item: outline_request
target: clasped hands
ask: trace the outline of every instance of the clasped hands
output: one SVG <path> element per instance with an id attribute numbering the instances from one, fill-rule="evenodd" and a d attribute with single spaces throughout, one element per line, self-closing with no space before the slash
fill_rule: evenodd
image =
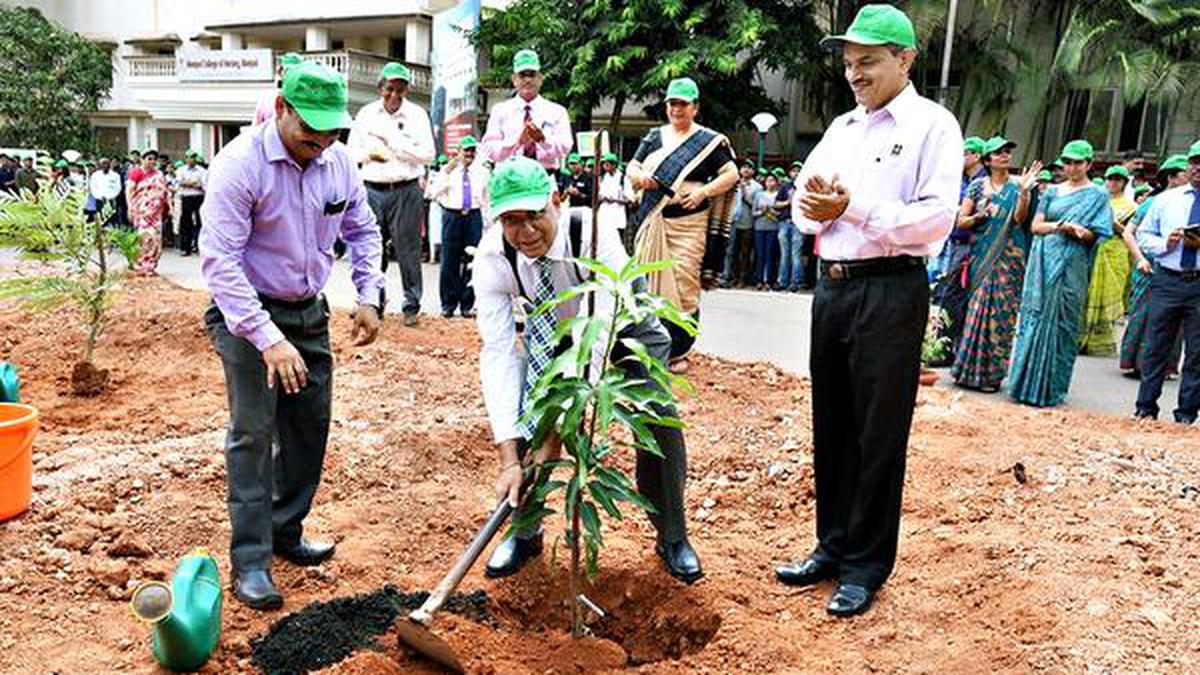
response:
<path id="1" fill-rule="evenodd" d="M 798 197 L 801 212 L 807 219 L 820 222 L 831 221 L 837 219 L 845 212 L 850 200 L 850 194 L 846 187 L 840 182 L 838 175 L 834 174 L 831 180 L 827 181 L 821 176 L 817 175 L 810 176 L 804 186 L 804 190 Z"/>
<path id="2" fill-rule="evenodd" d="M 544 132 L 531 121 L 526 121 L 519 140 L 519 145 L 524 145 L 531 142 L 536 143 L 542 143 L 545 139 Z"/>
<path id="3" fill-rule="evenodd" d="M 1183 229 L 1174 229 L 1168 236 L 1166 240 L 1166 248 L 1169 252 L 1182 243 L 1185 248 L 1192 249 L 1200 249 L 1200 231 L 1194 230 L 1186 231 Z"/>

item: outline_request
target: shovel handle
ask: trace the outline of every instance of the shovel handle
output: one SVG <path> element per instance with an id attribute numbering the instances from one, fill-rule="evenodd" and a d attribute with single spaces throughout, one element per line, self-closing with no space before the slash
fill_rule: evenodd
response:
<path id="1" fill-rule="evenodd" d="M 500 502 L 472 541 L 459 557 L 450 570 L 418 610 L 410 617 L 422 623 L 427 622 L 443 605 L 453 592 L 504 523 L 514 510 L 506 496 Z M 525 470 L 523 490 L 528 487 L 536 473 L 536 468 L 530 467 Z"/>

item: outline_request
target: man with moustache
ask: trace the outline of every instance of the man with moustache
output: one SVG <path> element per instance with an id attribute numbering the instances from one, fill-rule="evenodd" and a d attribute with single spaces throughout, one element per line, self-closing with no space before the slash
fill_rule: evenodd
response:
<path id="1" fill-rule="evenodd" d="M 792 202 L 793 218 L 801 231 L 818 236 L 822 259 L 813 306 L 810 370 L 812 380 L 817 544 L 807 559 L 776 568 L 782 583 L 805 586 L 829 579 L 838 580 L 826 611 L 844 618 L 865 612 L 892 571 L 896 560 L 907 444 L 917 392 L 920 350 L 928 315 L 929 295 L 924 259 L 938 252 L 954 223 L 963 158 L 963 137 L 953 114 L 918 94 L 908 78 L 917 54 L 913 24 L 903 12 L 889 5 L 863 6 L 845 35 L 827 37 L 825 43 L 841 47 L 845 75 L 859 106 L 835 120 L 804 163 Z"/>
<path id="2" fill-rule="evenodd" d="M 481 146 L 483 155 L 497 166 L 509 157 L 522 156 L 535 160 L 553 175 L 574 145 L 568 113 L 564 107 L 541 96 L 540 91 L 544 81 L 539 57 L 533 50 L 523 49 L 514 54 L 512 82 L 516 95 L 511 99 L 498 103 L 491 112 Z"/>
<path id="3" fill-rule="evenodd" d="M 435 151 L 431 124 L 427 112 L 407 98 L 411 74 L 409 67 L 397 62 L 389 62 L 382 68 L 378 83 L 380 99 L 364 106 L 355 119 L 348 141 L 350 155 L 359 163 L 371 208 L 381 228 L 388 230 L 398 263 L 404 292 L 402 308 L 404 326 L 417 327 L 423 287 L 421 268 L 421 224 L 424 214 L 424 192 L 420 181 L 425 175 L 425 166 L 435 158 Z"/>
<path id="4" fill-rule="evenodd" d="M 349 247 L 359 304 L 351 337 L 355 347 L 370 344 L 378 334 L 384 303 L 384 279 L 379 269 L 381 237 L 355 164 L 337 141 L 340 131 L 350 125 L 345 78 L 325 65 L 307 63 L 291 68 L 285 76 L 273 118 L 237 137 L 214 158 L 201 211 L 204 224 L 199 243 L 203 275 L 214 300 L 205 315 L 206 326 L 224 369 L 230 413 L 225 449 L 234 595 L 252 609 L 279 609 L 284 601 L 270 574 L 272 553 L 301 566 L 317 565 L 334 555 L 334 545 L 305 539 L 302 526 L 319 484 L 330 424 L 333 361 L 330 349 L 329 306 L 321 294 L 333 268 L 333 243 L 339 236 Z"/>

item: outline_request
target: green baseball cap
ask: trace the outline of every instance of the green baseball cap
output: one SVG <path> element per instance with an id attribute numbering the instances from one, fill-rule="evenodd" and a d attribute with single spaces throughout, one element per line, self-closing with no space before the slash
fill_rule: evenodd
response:
<path id="1" fill-rule="evenodd" d="M 803 164 L 800 160 L 796 160 L 791 163 L 791 168 L 803 168 Z"/>
<path id="2" fill-rule="evenodd" d="M 1038 173 L 1037 178 L 1038 181 L 1053 181 L 1053 175 L 1051 171 L 1043 169 Z"/>
<path id="3" fill-rule="evenodd" d="M 580 163 L 581 159 L 579 153 L 570 153 L 567 158 L 567 164 Z"/>
<path id="4" fill-rule="evenodd" d="M 979 154 L 983 154 L 986 143 L 981 137 L 973 136 L 964 139 L 964 153 Z"/>
<path id="5" fill-rule="evenodd" d="M 1064 168 L 1064 165 L 1061 159 L 1062 158 L 1056 158 L 1053 163 L 1052 161 L 1052 166 L 1056 168 L 1060 169 Z"/>
<path id="6" fill-rule="evenodd" d="M 1182 154 L 1177 154 L 1168 157 L 1159 168 L 1158 173 L 1161 174 L 1170 171 L 1182 171 L 1188 169 L 1188 159 L 1186 155 Z"/>
<path id="7" fill-rule="evenodd" d="M 1200 156 L 1200 140 L 1191 145 L 1189 149 L 1186 154 L 1188 160 L 1195 158 Z"/>
<path id="8" fill-rule="evenodd" d="M 1131 179 L 1131 175 L 1127 168 L 1121 165 L 1114 165 L 1109 167 L 1105 172 L 1104 177 L 1106 179 L 1114 177 L 1119 177 L 1124 179 L 1127 181 Z"/>
<path id="9" fill-rule="evenodd" d="M 780 167 L 776 167 L 771 170 L 770 174 L 776 177 L 781 179 L 787 177 L 786 171 Z"/>
<path id="10" fill-rule="evenodd" d="M 1080 161 L 1091 161 L 1094 156 L 1093 146 L 1087 140 L 1072 140 L 1066 144 L 1060 154 L 1062 159 L 1066 159 Z"/>
<path id="11" fill-rule="evenodd" d="M 837 43 L 849 42 L 861 45 L 873 46 L 891 44 L 910 49 L 916 49 L 916 37 L 912 22 L 904 12 L 890 5 L 882 4 L 870 4 L 861 8 L 845 34 L 828 36 L 819 43 L 824 47 L 830 47 Z"/>
<path id="12" fill-rule="evenodd" d="M 283 81 L 282 96 L 292 106 L 307 125 L 318 131 L 351 127 L 352 119 L 347 111 L 347 90 L 345 78 L 330 67 L 322 64 L 306 62 L 288 69 Z"/>
<path id="13" fill-rule="evenodd" d="M 589 168 L 594 167 L 595 163 L 595 162 L 594 158 L 589 158 L 585 161 L 584 165 Z"/>
<path id="14" fill-rule="evenodd" d="M 279 57 L 279 65 L 285 72 L 289 68 L 304 62 L 303 58 L 298 53 L 292 52 L 288 52 Z"/>
<path id="15" fill-rule="evenodd" d="M 466 135 L 461 138 L 459 144 L 460 149 L 469 149 L 476 148 L 478 144 L 476 139 L 471 135 Z"/>
<path id="16" fill-rule="evenodd" d="M 64 159 L 60 159 L 55 161 L 53 165 L 56 168 L 65 168 L 69 166 L 69 163 Z"/>
<path id="17" fill-rule="evenodd" d="M 1099 177 L 1096 177 L 1091 180 L 1094 185 L 1103 187 L 1104 185 L 1104 179 L 1103 179 Z"/>
<path id="18" fill-rule="evenodd" d="M 185 162 L 182 160 L 176 160 L 172 163 L 175 168 L 179 168 L 185 165 Z"/>
<path id="19" fill-rule="evenodd" d="M 384 80 L 400 79 L 406 82 L 411 82 L 411 73 L 409 69 L 405 64 L 397 62 L 388 62 L 381 70 L 380 78 Z"/>
<path id="20" fill-rule="evenodd" d="M 615 164 L 619 164 L 619 159 L 617 155 L 611 152 L 603 155 L 602 162 L 607 162 Z"/>
<path id="21" fill-rule="evenodd" d="M 553 183 L 546 171 L 538 162 L 523 156 L 509 158 L 497 166 L 488 183 L 488 190 L 491 200 L 491 213 L 495 218 L 512 211 L 539 211 L 545 208 L 554 189 Z"/>
<path id="22" fill-rule="evenodd" d="M 1136 186 L 1133 190 L 1135 196 L 1139 196 L 1147 192 L 1151 191 L 1152 187 L 1148 184 L 1143 184 Z"/>
<path id="23" fill-rule="evenodd" d="M 685 77 L 671 80 L 667 88 L 665 100 L 682 100 L 689 103 L 692 103 L 699 99 L 699 90 L 697 85 L 693 79 Z"/>
<path id="24" fill-rule="evenodd" d="M 515 74 L 527 71 L 541 71 L 540 60 L 536 52 L 530 49 L 523 49 L 516 52 L 513 58 L 513 73 Z"/>
<path id="25" fill-rule="evenodd" d="M 769 175 L 769 173 L 766 167 L 760 167 L 757 172 L 758 177 L 764 177 L 768 175 Z"/>
<path id="26" fill-rule="evenodd" d="M 444 164 L 448 162 L 449 158 L 446 154 L 439 154 L 436 159 L 436 162 L 440 164 Z"/>
<path id="27" fill-rule="evenodd" d="M 1014 148 L 1017 144 L 998 135 L 987 140 L 984 144 L 981 154 L 988 155 L 999 151 L 1005 148 Z"/>

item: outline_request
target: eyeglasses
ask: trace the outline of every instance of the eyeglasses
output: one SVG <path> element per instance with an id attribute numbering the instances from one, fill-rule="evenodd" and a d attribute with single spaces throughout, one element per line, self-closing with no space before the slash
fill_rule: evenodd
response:
<path id="1" fill-rule="evenodd" d="M 504 213 L 500 217 L 500 222 L 505 229 L 518 229 L 531 226 L 542 218 L 545 214 L 545 209 L 537 211 L 512 211 Z"/>

